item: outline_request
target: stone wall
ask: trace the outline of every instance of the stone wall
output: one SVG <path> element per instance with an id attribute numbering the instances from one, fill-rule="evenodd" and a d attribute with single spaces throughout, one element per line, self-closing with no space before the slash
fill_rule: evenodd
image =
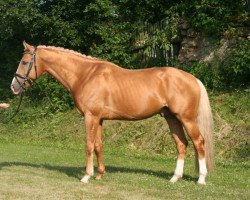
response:
<path id="1" fill-rule="evenodd" d="M 230 44 L 234 38 L 233 37 L 229 37 L 227 32 L 223 33 L 222 37 L 220 37 L 225 39 L 223 41 L 219 46 L 217 42 L 216 42 L 218 38 L 210 37 L 206 36 L 192 29 L 184 19 L 182 19 L 179 25 L 181 41 L 180 49 L 178 57 L 179 62 L 182 64 L 187 64 L 196 61 L 202 62 L 204 61 L 208 61 L 212 60 L 215 54 L 215 52 L 221 57 L 223 57 L 226 51 L 230 46 Z M 237 29 L 239 33 L 240 34 L 236 37 L 240 37 L 244 39 L 248 39 L 250 42 L 250 28 L 248 27 L 238 27 Z"/>

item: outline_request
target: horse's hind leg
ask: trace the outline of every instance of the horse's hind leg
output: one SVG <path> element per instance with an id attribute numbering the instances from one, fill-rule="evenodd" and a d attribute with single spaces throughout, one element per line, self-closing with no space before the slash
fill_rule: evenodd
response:
<path id="1" fill-rule="evenodd" d="M 184 161 L 186 153 L 186 148 L 188 144 L 188 142 L 185 136 L 185 135 L 182 124 L 181 123 L 173 114 L 168 111 L 166 111 L 164 116 L 166 119 L 173 137 L 175 141 L 177 148 L 178 154 L 176 168 L 173 176 L 170 180 L 170 182 L 175 182 L 183 176 Z"/>
<path id="2" fill-rule="evenodd" d="M 204 140 L 203 136 L 201 134 L 195 121 L 196 120 L 184 120 L 183 123 L 188 134 L 192 140 L 198 156 L 199 162 L 199 176 L 198 183 L 201 184 L 205 184 L 205 178 L 207 174 L 207 170 L 205 157 Z"/>

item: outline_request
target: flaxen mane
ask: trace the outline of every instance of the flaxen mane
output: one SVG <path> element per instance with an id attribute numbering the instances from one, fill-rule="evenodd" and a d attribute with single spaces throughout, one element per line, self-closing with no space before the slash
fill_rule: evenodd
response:
<path id="1" fill-rule="evenodd" d="M 36 48 L 39 48 L 48 49 L 60 51 L 73 54 L 77 56 L 78 56 L 89 59 L 94 60 L 95 60 L 106 61 L 99 58 L 94 57 L 85 55 L 86 54 L 82 54 L 73 50 L 66 49 L 62 47 L 49 46 L 41 45 Z"/>

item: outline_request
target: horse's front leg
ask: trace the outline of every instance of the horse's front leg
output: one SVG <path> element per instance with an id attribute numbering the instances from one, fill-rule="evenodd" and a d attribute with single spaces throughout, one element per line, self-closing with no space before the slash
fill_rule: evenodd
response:
<path id="1" fill-rule="evenodd" d="M 97 131 L 97 133 L 95 143 L 95 152 L 97 157 L 98 167 L 98 175 L 96 177 L 97 181 L 98 180 L 102 178 L 105 172 L 105 168 L 103 158 L 102 146 L 103 148 L 102 139 L 102 121 L 100 121 Z"/>
<path id="2" fill-rule="evenodd" d="M 96 117 L 89 113 L 88 113 L 86 114 L 85 115 L 85 120 L 86 138 L 86 153 L 87 157 L 86 170 L 84 177 L 81 180 L 82 183 L 88 183 L 88 181 L 90 178 L 90 177 L 94 175 L 94 171 L 93 156 L 94 149 L 97 135 L 99 124 L 100 126 L 100 121 L 98 117 Z"/>

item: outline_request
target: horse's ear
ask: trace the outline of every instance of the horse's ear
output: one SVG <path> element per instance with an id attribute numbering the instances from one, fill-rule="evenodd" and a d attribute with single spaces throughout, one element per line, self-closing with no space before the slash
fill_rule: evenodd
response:
<path id="1" fill-rule="evenodd" d="M 31 51 L 31 53 L 34 49 L 35 48 L 27 43 L 25 42 L 27 41 L 23 41 L 24 51 Z"/>

